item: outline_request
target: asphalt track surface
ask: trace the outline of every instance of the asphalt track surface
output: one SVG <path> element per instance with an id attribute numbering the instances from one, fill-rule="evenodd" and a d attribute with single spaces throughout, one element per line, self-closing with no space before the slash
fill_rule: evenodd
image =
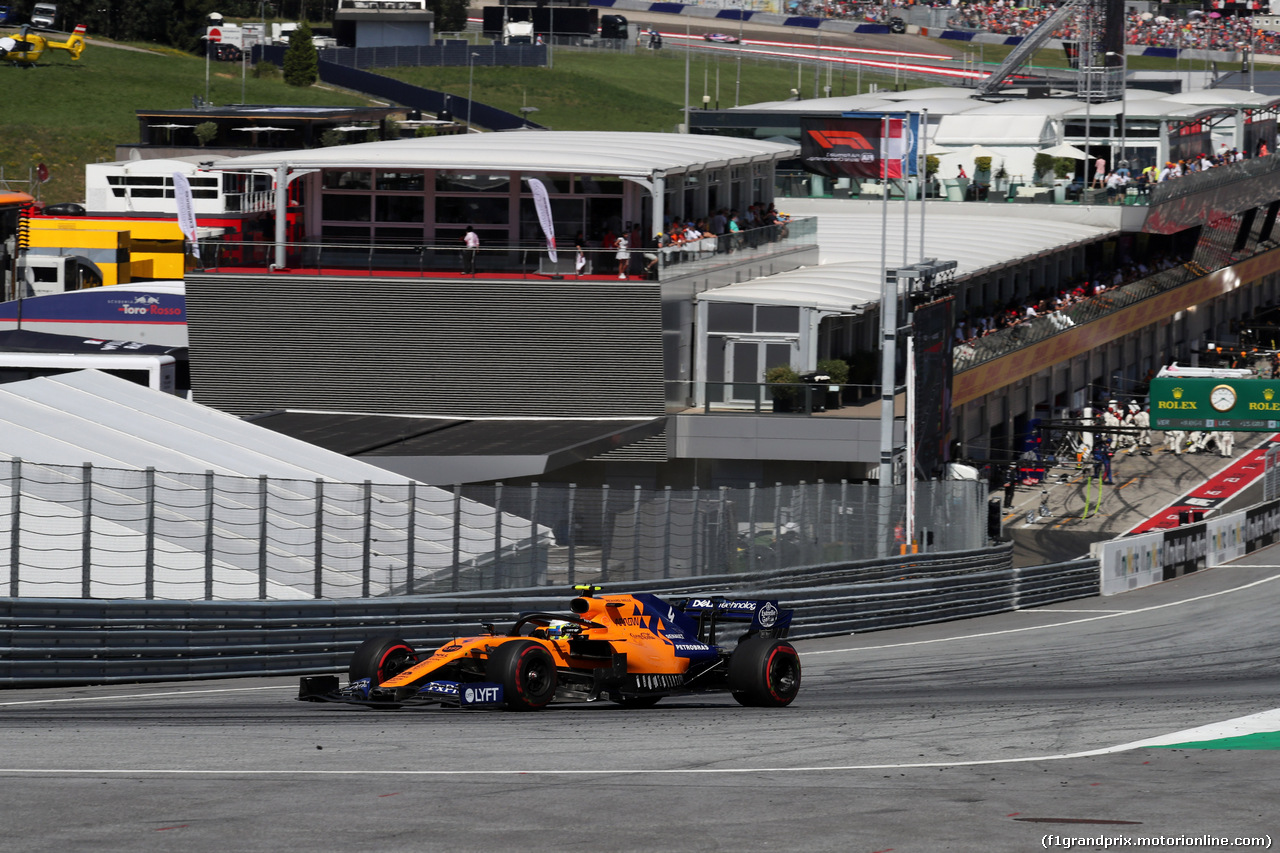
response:
<path id="1" fill-rule="evenodd" d="M 668 700 L 651 709 L 625 710 L 608 703 L 556 706 L 536 714 L 431 709 L 391 712 L 296 702 L 296 679 L 282 677 L 0 692 L 0 809 L 5 850 L 184 851 L 270 850 L 487 851 L 794 850 L 817 851 L 1021 851 L 1041 849 L 1045 834 L 1123 837 L 1275 834 L 1280 751 L 1134 748 L 1137 741 L 1280 708 L 1280 552 L 1270 548 L 1234 564 L 1126 594 L 940 625 L 800 642 L 804 684 L 796 703 L 785 709 L 742 709 L 729 698 Z"/>

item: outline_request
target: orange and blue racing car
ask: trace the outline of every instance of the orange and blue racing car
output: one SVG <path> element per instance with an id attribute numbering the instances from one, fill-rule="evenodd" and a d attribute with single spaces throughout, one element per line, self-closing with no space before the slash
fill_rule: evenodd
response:
<path id="1" fill-rule="evenodd" d="M 802 670 L 796 649 L 786 639 L 793 611 L 780 609 L 776 601 L 707 596 L 670 603 L 652 594 L 599 594 L 600 587 L 578 586 L 568 614 L 529 612 L 520 614 L 509 631 L 500 635 L 490 623 L 482 635 L 456 639 L 430 653 L 418 652 L 400 638 L 387 636 L 368 639 L 356 649 L 349 663 L 349 683 L 342 687 L 338 675 L 302 677 L 299 700 L 344 703 L 386 709 L 428 705 L 535 710 L 554 702 L 589 702 L 604 699 L 624 706 L 648 708 L 667 696 L 727 692 L 744 706 L 781 707 L 792 703 L 799 690 Z"/>

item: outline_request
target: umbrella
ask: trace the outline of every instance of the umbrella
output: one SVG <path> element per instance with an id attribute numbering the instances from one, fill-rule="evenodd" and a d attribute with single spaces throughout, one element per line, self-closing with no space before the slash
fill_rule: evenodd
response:
<path id="1" fill-rule="evenodd" d="M 976 158 L 983 157 L 994 157 L 999 156 L 997 152 L 978 144 L 975 144 L 967 148 L 955 152 L 966 157 Z"/>
<path id="2" fill-rule="evenodd" d="M 1154 17 L 1152 13 L 1148 12 L 1145 12 L 1140 15 L 1140 19 L 1144 21 L 1151 21 Z"/>
<path id="3" fill-rule="evenodd" d="M 929 146 L 926 152 L 929 155 L 942 156 L 957 153 L 956 149 L 951 149 L 939 146 Z"/>
<path id="4" fill-rule="evenodd" d="M 1165 16 L 1159 16 L 1155 18 L 1156 22 L 1161 24 L 1168 23 L 1170 19 Z"/>
<path id="5" fill-rule="evenodd" d="M 1089 154 L 1071 145 L 1063 143 L 1055 146 L 1037 151 L 1036 153 L 1045 154 L 1055 157 L 1071 158 L 1081 160 L 1089 160 Z"/>

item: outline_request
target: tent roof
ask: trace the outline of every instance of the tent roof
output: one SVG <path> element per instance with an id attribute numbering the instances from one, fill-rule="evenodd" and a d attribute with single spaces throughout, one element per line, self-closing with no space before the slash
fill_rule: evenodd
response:
<path id="1" fill-rule="evenodd" d="M 837 313 L 880 300 L 880 235 L 883 226 L 880 204 L 854 205 L 826 200 L 788 200 L 785 211 L 792 215 L 817 217 L 820 264 L 707 291 L 697 297 L 703 301 L 804 306 Z M 1108 234 L 1113 229 L 1055 219 L 1035 219 L 1025 205 L 1015 215 L 974 218 L 961 212 L 940 212 L 931 206 L 926 218 L 926 252 L 929 257 L 958 261 L 956 276 L 967 275 Z M 901 215 L 889 217 L 886 232 L 889 267 L 901 265 L 903 241 L 903 223 Z M 919 260 L 919 219 L 914 216 L 908 226 L 908 264 Z M 975 239 L 975 229 L 982 234 L 1000 234 L 1000 240 Z"/>
<path id="2" fill-rule="evenodd" d="M 283 166 L 298 168 L 339 168 L 424 169 L 535 172 L 561 172 L 642 177 L 795 157 L 795 146 L 742 138 L 688 134 L 554 131 L 469 134 L 393 140 L 311 149 L 263 152 L 242 157 L 212 160 L 212 168 L 222 170 L 274 169 Z"/>

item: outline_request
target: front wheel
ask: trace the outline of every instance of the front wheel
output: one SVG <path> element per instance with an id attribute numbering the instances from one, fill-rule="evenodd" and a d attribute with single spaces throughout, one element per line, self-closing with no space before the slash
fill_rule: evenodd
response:
<path id="1" fill-rule="evenodd" d="M 744 706 L 767 707 L 782 707 L 790 704 L 798 693 L 801 681 L 801 667 L 797 651 L 790 643 L 782 640 L 753 637 L 739 644 L 730 657 L 728 675 L 729 685 L 735 699 Z"/>
<path id="2" fill-rule="evenodd" d="M 367 640 L 358 647 L 352 657 L 349 666 L 349 677 L 352 682 L 369 677 L 371 687 L 376 687 L 419 662 L 418 657 L 414 649 L 401 639 L 390 637 L 380 637 Z"/>
<path id="3" fill-rule="evenodd" d="M 509 710 L 535 710 L 545 707 L 554 696 L 557 683 L 557 673 L 554 659 L 545 647 L 532 640 L 503 642 L 489 657 L 486 669 L 486 679 L 503 685 L 504 705 Z"/>

